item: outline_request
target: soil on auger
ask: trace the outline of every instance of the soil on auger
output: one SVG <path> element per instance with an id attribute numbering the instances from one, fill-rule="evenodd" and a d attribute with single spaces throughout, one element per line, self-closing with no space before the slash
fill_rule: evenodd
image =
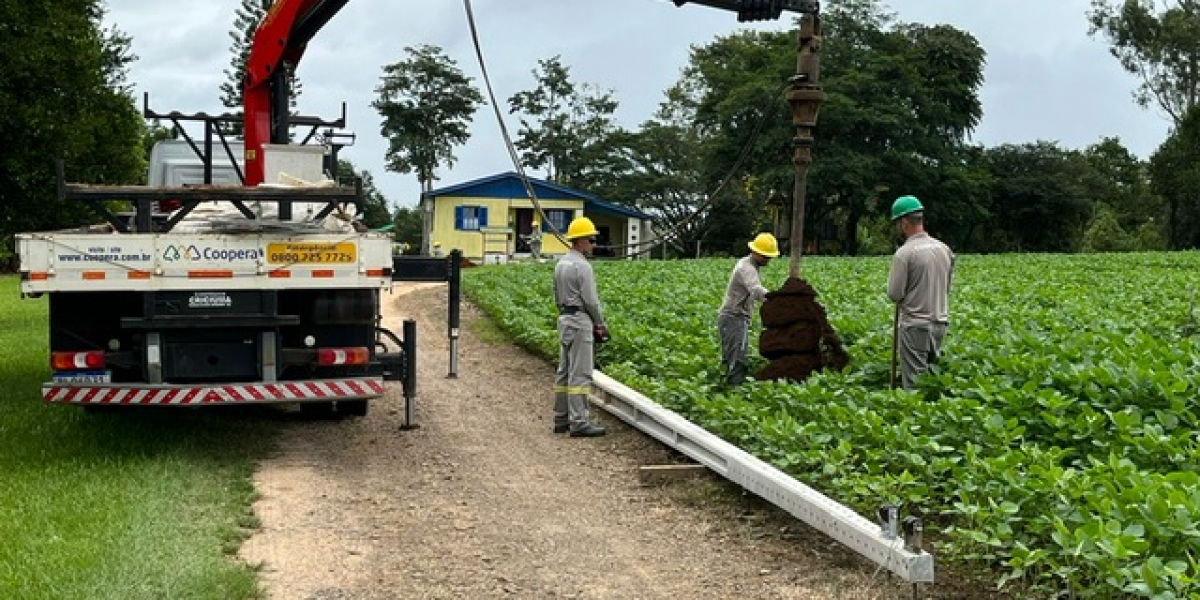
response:
<path id="1" fill-rule="evenodd" d="M 787 379 L 797 382 L 803 381 L 815 371 L 827 368 L 841 369 L 849 363 L 850 357 L 843 347 L 837 334 L 829 323 L 824 308 L 816 301 L 817 291 L 802 279 L 789 277 L 780 289 L 769 293 L 760 311 L 764 328 L 759 341 L 759 353 L 772 362 L 755 376 L 760 380 L 776 380 Z"/>

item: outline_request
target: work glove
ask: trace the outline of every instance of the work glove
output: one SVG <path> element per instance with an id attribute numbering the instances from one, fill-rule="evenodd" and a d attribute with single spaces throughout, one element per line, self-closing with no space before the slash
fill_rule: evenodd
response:
<path id="1" fill-rule="evenodd" d="M 600 343 L 607 343 L 610 339 L 610 335 L 607 329 L 604 325 L 595 325 L 593 328 L 593 334 L 595 342 Z"/>

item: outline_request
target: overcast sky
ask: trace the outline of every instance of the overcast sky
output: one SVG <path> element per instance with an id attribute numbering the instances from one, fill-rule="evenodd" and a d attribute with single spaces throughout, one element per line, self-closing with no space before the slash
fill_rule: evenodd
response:
<path id="1" fill-rule="evenodd" d="M 985 145 L 1049 140 L 1068 148 L 1083 148 L 1105 137 L 1115 136 L 1140 157 L 1147 158 L 1166 138 L 1169 123 L 1156 111 L 1137 108 L 1130 95 L 1138 82 L 1121 70 L 1102 41 L 1088 37 L 1085 14 L 1090 0 L 892 0 L 889 5 L 902 21 L 956 26 L 977 36 L 989 57 L 982 94 L 985 116 L 973 139 Z M 686 62 L 690 45 L 704 44 L 741 27 L 733 13 L 690 4 L 679 8 L 668 0 L 472 0 L 488 67 L 500 103 L 516 92 L 532 88 L 536 61 L 560 54 L 576 81 L 612 91 L 620 104 L 616 118 L 632 129 L 650 116 Z M 414 206 L 420 191 L 414 176 L 383 171 L 385 142 L 379 133 L 380 117 L 370 106 L 384 65 L 405 59 L 404 47 L 427 43 L 442 47 L 482 89 L 462 0 L 351 0 L 311 42 L 297 72 L 302 83 L 299 112 L 334 119 L 347 104 L 347 129 L 357 135 L 357 142 L 341 155 L 371 173 L 382 192 L 394 205 Z M 241 0 L 109 0 L 106 21 L 132 37 L 133 52 L 139 57 L 129 73 L 139 99 L 147 91 L 154 111 L 222 112 L 218 94 L 231 60 L 229 32 Z M 457 164 L 440 172 L 436 188 L 513 169 L 490 107 L 477 113 L 470 142 L 456 150 Z M 793 21 L 788 15 L 779 21 L 752 25 L 760 29 L 786 29 Z M 518 125 L 504 111 L 513 136 Z"/>

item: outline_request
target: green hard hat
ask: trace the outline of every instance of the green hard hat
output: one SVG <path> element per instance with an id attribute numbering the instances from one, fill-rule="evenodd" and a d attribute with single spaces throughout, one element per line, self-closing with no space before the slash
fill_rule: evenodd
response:
<path id="1" fill-rule="evenodd" d="M 891 209 L 891 220 L 894 221 L 911 213 L 923 211 L 924 209 L 919 199 L 911 195 L 907 195 L 897 198 L 894 202 Z"/>

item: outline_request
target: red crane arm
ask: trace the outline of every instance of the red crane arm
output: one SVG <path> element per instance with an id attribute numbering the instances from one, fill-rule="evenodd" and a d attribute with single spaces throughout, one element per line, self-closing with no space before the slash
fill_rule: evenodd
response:
<path id="1" fill-rule="evenodd" d="M 303 54 L 307 43 L 349 0 L 275 0 L 262 20 L 255 33 L 246 67 L 243 91 L 244 113 L 245 185 L 256 186 L 264 180 L 263 146 L 268 143 L 286 143 L 288 139 L 288 122 L 290 90 L 287 74 L 295 68 Z"/>

